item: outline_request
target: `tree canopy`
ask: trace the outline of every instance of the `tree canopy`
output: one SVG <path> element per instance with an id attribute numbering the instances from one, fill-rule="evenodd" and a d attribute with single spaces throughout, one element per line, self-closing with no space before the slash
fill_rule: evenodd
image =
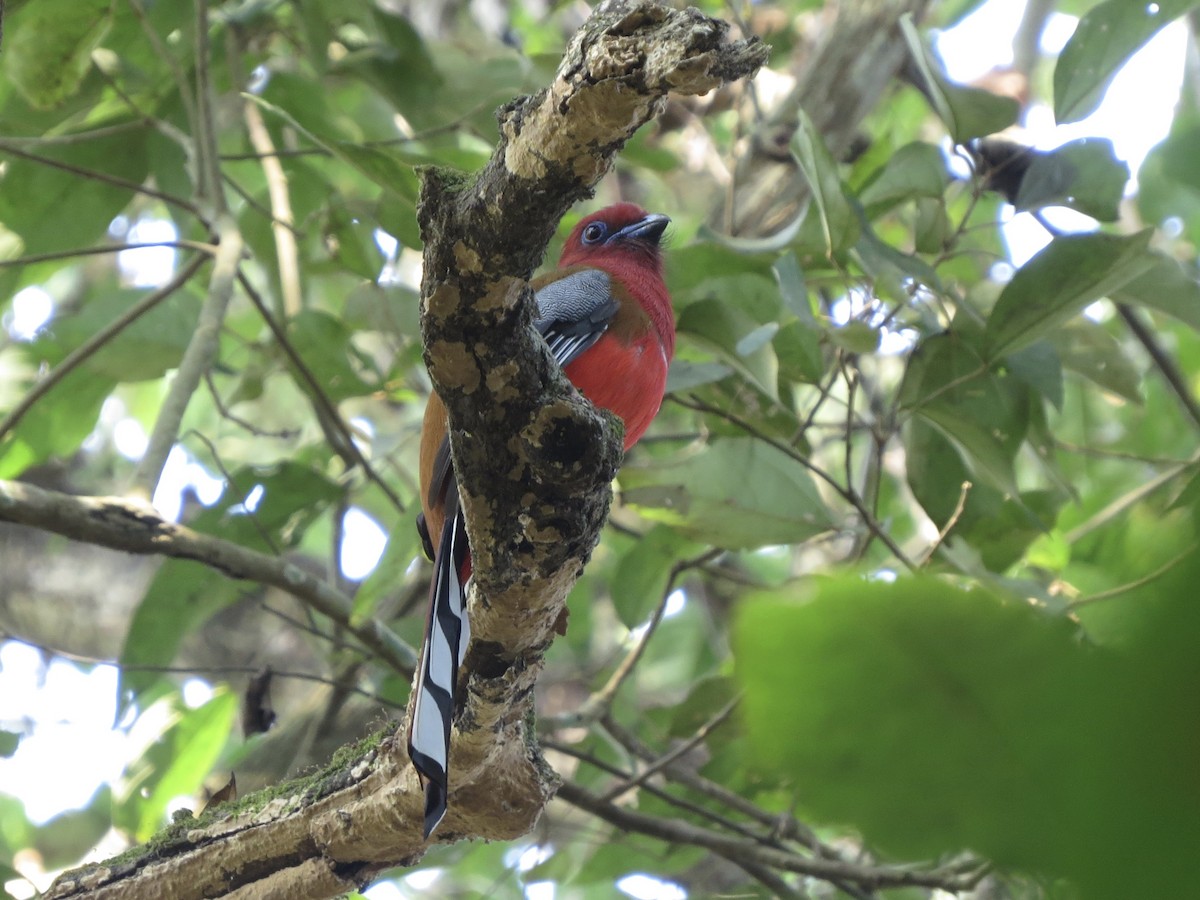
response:
<path id="1" fill-rule="evenodd" d="M 1102 133 L 1035 147 L 1030 118 L 1085 122 L 1127 60 L 1168 27 L 1194 35 L 1197 3 L 1028 0 L 1012 43 L 1012 62 L 966 85 L 947 74 L 940 36 L 985 5 L 979 0 L 894 0 L 575 4 L 305 0 L 9 0 L 0 51 L 0 639 L 37 649 L 44 665 L 117 666 L 115 727 L 143 736 L 123 771 L 80 808 L 40 822 L 17 796 L 0 795 L 0 895 L 57 897 L 272 896 L 334 897 L 389 881 L 400 896 L 932 898 L 1185 896 L 1200 828 L 1198 615 L 1200 306 L 1195 52 L 1167 135 L 1134 170 Z M 666 269 L 680 336 L 660 417 L 608 484 L 618 437 L 553 371 L 528 324 L 528 277 L 585 211 L 622 198 L 672 217 Z M 467 521 L 478 558 L 449 816 L 428 847 L 421 838 L 420 791 L 402 740 L 430 572 L 417 533 L 417 445 L 424 402 L 455 352 L 476 368 L 481 387 L 446 397 L 463 484 L 482 503 Z M 552 403 L 570 419 L 580 471 L 540 463 L 515 436 Z M 43 723 L 0 720 L 0 756 L 18 758 Z M 1042 248 L 1019 257 L 1005 228 L 1023 228 Z M 1075 26 L 1060 52 L 1045 49 L 1063 21 Z"/>

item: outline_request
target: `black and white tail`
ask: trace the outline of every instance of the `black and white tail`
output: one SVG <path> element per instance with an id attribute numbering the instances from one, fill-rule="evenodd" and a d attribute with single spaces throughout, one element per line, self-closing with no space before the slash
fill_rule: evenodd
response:
<path id="1" fill-rule="evenodd" d="M 425 787 L 424 835 L 427 839 L 443 818 L 447 809 L 448 781 L 447 777 L 451 727 L 455 704 L 454 700 L 459 670 L 470 636 L 466 605 L 467 582 L 462 582 L 461 573 L 469 553 L 464 520 L 455 497 L 447 506 L 447 514 L 443 528 L 432 581 L 429 607 L 409 734 L 409 754 Z"/>

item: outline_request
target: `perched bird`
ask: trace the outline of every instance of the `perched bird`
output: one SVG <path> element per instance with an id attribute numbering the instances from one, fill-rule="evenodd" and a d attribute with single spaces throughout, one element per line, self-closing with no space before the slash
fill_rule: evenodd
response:
<path id="1" fill-rule="evenodd" d="M 663 278 L 660 241 L 670 219 L 622 202 L 587 216 L 574 228 L 564 247 L 557 269 L 533 280 L 539 312 L 534 323 L 569 379 L 591 402 L 616 414 L 624 421 L 626 451 L 641 437 L 660 408 L 676 334 L 670 300 Z M 425 411 L 420 449 L 420 478 L 423 510 L 417 525 L 435 568 L 409 734 L 409 754 L 425 786 L 424 834 L 428 838 L 447 810 L 449 744 L 459 666 L 470 638 L 465 591 L 471 572 L 471 559 L 450 454 L 445 406 L 434 392 Z"/>

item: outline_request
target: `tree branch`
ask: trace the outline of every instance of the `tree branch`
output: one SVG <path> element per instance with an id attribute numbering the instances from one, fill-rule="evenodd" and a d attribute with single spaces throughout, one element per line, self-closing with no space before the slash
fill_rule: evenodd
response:
<path id="1" fill-rule="evenodd" d="M 347 628 L 384 664 L 403 674 L 412 674 L 417 654 L 380 622 L 354 617 L 352 600 L 322 580 L 287 562 L 162 519 L 149 506 L 117 497 L 78 497 L 38 488 L 21 482 L 0 481 L 0 521 L 37 528 L 76 540 L 130 553 L 149 554 L 196 561 L 236 578 L 277 587 Z"/>
<path id="2" fill-rule="evenodd" d="M 533 300 L 527 281 L 565 210 L 590 193 L 627 139 L 661 109 L 668 90 L 695 95 L 754 72 L 765 61 L 767 48 L 757 41 L 726 41 L 727 25 L 692 10 L 675 11 L 645 0 L 601 3 L 571 42 L 552 85 L 535 96 L 518 99 L 499 110 L 501 142 L 484 170 L 468 181 L 442 170 L 425 171 L 418 216 L 425 244 L 422 295 L 422 330 L 430 376 L 448 411 L 453 456 L 472 549 L 471 645 L 463 666 L 468 679 L 452 751 L 454 772 L 448 833 L 455 831 L 454 807 L 495 778 L 497 753 L 524 769 L 541 794 L 526 807 L 527 819 L 516 833 L 529 829 L 555 786 L 534 752 L 525 747 L 532 688 L 568 593 L 596 543 L 606 516 L 622 447 L 608 416 L 599 413 L 570 387 L 531 327 Z"/>
<path id="3" fill-rule="evenodd" d="M 922 870 L 906 867 L 876 866 L 840 860 L 809 857 L 732 837 L 680 820 L 661 818 L 618 807 L 575 784 L 564 784 L 559 791 L 560 798 L 626 831 L 633 831 L 657 837 L 676 845 L 685 844 L 705 848 L 733 862 L 783 871 L 794 872 L 826 880 L 851 882 L 867 889 L 908 886 L 938 888 L 952 892 L 967 890 L 983 876 L 982 868 L 964 873 L 955 868 Z"/>

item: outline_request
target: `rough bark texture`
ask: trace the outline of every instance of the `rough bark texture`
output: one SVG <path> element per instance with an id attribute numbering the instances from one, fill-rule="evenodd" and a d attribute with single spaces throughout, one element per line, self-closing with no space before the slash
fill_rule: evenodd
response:
<path id="1" fill-rule="evenodd" d="M 465 662 L 466 702 L 456 722 L 449 813 L 435 840 L 512 839 L 530 830 L 557 784 L 526 733 L 533 684 L 569 590 L 595 545 L 610 502 L 610 483 L 621 458 L 619 429 L 571 390 L 531 327 L 532 295 L 527 282 L 564 211 L 591 191 L 625 141 L 660 109 L 668 91 L 698 94 L 758 70 L 768 49 L 756 41 L 730 42 L 726 25 L 694 10 L 673 11 L 646 0 L 602 3 L 572 41 L 552 86 L 532 97 L 518 99 L 500 110 L 501 142 L 488 165 L 470 181 L 442 171 L 426 171 L 419 217 L 425 244 L 422 325 L 430 374 L 449 411 L 452 445 L 474 553 L 475 574 L 471 596 L 472 648 Z M 66 873 L 45 896 L 52 898 L 332 897 L 369 882 L 380 870 L 417 861 L 428 846 L 421 838 L 422 794 L 405 752 L 402 726 L 368 748 L 339 754 L 325 772 L 173 827 L 163 838 L 110 862 Z M 95 542 L 142 553 L 155 539 L 193 559 L 193 536 L 108 499 L 88 519 L 108 539 Z M 60 499 L 30 495 L 10 486 L 0 501 L 0 517 L 56 531 L 50 521 L 31 521 L 31 508 L 52 516 Z M 229 556 L 205 560 L 231 572 L 257 561 Z M 367 635 L 391 655 L 404 655 L 382 635 Z"/>

